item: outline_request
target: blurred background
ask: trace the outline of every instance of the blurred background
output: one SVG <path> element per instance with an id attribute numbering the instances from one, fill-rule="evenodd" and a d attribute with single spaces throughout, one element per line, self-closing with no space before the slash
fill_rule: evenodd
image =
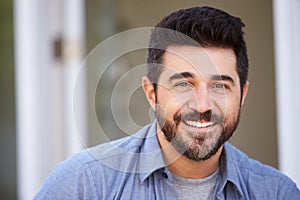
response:
<path id="1" fill-rule="evenodd" d="M 297 146 L 300 139 L 298 128 L 300 121 L 299 114 L 300 90 L 299 84 L 300 68 L 300 43 L 299 36 L 300 32 L 299 17 L 300 1 L 294 0 L 254 0 L 250 1 L 230 0 L 223 1 L 215 0 L 193 0 L 185 1 L 177 0 L 153 1 L 129 0 L 97 0 L 93 1 L 75 0 L 53 0 L 49 1 L 29 0 L 1 0 L 0 5 L 0 67 L 0 131 L 1 135 L 0 146 L 1 163 L 0 170 L 0 199 L 31 199 L 56 164 L 82 149 L 131 134 L 136 130 L 153 120 L 153 114 L 150 110 L 142 91 L 140 78 L 144 73 L 146 49 L 138 48 L 113 57 L 123 47 L 131 44 L 119 43 L 109 47 L 114 42 L 115 35 L 131 29 L 154 26 L 158 21 L 171 12 L 180 8 L 208 5 L 222 9 L 242 19 L 246 25 L 245 34 L 250 62 L 250 89 L 242 112 L 240 125 L 230 142 L 253 158 L 277 168 L 289 176 L 300 185 L 300 152 Z M 144 36 L 135 40 L 143 45 L 147 43 Z M 116 96 L 114 91 L 124 91 Z"/>

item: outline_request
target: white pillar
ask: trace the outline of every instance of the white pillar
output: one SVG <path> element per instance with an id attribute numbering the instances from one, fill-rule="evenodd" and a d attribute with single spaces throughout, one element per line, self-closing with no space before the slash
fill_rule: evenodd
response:
<path id="1" fill-rule="evenodd" d="M 62 21 L 63 13 L 68 13 L 73 12 L 74 20 L 84 19 L 83 14 L 84 6 L 82 1 L 72 1 L 72 8 L 69 4 L 62 7 L 62 1 L 58 0 L 45 1 L 35 0 L 14 0 L 15 47 L 15 62 L 17 137 L 17 157 L 18 199 L 23 200 L 31 199 L 35 193 L 57 163 L 61 161 L 71 154 L 81 149 L 78 135 L 74 134 L 75 126 L 73 113 L 71 109 L 72 102 L 71 95 L 75 74 L 67 70 L 72 67 L 65 66 L 67 62 L 62 62 L 59 58 L 55 57 L 54 48 L 55 39 L 60 38 L 66 23 L 71 23 L 71 18 L 66 22 Z M 82 54 L 77 54 L 67 63 L 73 63 L 72 66 L 78 64 Z M 82 21 L 77 24 L 79 31 L 75 32 L 76 37 L 83 37 L 84 34 L 79 34 L 80 31 L 84 32 Z M 73 10 L 74 4 L 80 6 L 80 10 Z M 66 40 L 71 34 L 63 34 Z M 76 27 L 76 21 L 71 26 Z M 83 42 L 83 38 L 77 39 Z M 83 124 L 85 119 L 81 119 Z"/>
<path id="2" fill-rule="evenodd" d="M 61 1 L 62 11 L 62 42 L 63 80 L 64 91 L 63 98 L 63 104 L 65 119 L 65 128 L 66 138 L 67 154 L 69 155 L 85 147 L 87 142 L 87 107 L 86 78 L 85 80 L 86 74 L 85 68 L 81 68 L 81 63 L 83 62 L 85 51 L 85 11 L 84 13 L 85 4 L 84 0 L 65 0 Z"/>
<path id="3" fill-rule="evenodd" d="M 275 53 L 276 75 L 277 110 L 279 157 L 279 166 L 280 170 L 289 176 L 297 183 L 298 187 L 300 186 L 300 171 L 299 173 L 300 165 L 300 147 L 299 149 L 300 134 L 299 127 L 300 123 L 300 119 L 299 115 L 300 111 L 300 80 L 299 82 L 300 72 L 300 25 L 299 21 L 300 17 L 300 0 L 273 0 L 274 25 Z"/>

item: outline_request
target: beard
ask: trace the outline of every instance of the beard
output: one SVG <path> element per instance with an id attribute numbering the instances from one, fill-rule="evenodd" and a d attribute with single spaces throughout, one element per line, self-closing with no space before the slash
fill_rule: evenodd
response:
<path id="1" fill-rule="evenodd" d="M 228 122 L 226 121 L 225 117 L 217 114 L 214 114 L 210 111 L 203 113 L 198 112 L 194 110 L 186 113 L 182 113 L 179 111 L 173 115 L 173 121 L 166 119 L 164 111 L 157 103 L 156 110 L 155 114 L 159 125 L 165 137 L 179 153 L 183 155 L 189 159 L 195 161 L 203 161 L 208 159 L 215 155 L 224 143 L 231 137 L 233 133 L 236 129 L 239 122 L 240 116 L 240 107 L 238 112 L 232 115 Z M 187 121 L 201 121 L 214 122 L 214 125 L 210 127 L 205 131 L 195 128 L 189 129 L 185 123 Z"/>

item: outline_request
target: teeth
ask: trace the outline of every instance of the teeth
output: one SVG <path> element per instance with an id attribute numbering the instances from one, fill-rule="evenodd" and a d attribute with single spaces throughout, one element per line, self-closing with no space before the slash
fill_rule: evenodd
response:
<path id="1" fill-rule="evenodd" d="M 193 121 L 186 121 L 186 125 L 187 124 L 191 126 L 193 126 L 199 128 L 203 128 L 208 127 L 213 125 L 213 122 L 204 122 L 204 123 Z"/>

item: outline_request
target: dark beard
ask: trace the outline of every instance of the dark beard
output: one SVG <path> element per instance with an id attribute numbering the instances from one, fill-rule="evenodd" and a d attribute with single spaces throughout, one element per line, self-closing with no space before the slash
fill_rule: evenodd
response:
<path id="1" fill-rule="evenodd" d="M 208 159 L 215 155 L 222 145 L 231 137 L 233 133 L 236 129 L 239 122 L 240 114 L 240 108 L 239 110 L 237 118 L 234 122 L 225 126 L 224 117 L 217 115 L 213 114 L 209 111 L 204 113 L 200 113 L 196 111 L 193 111 L 189 113 L 182 114 L 178 111 L 173 117 L 173 122 L 166 119 L 162 109 L 157 105 L 155 114 L 161 129 L 165 136 L 165 137 L 179 153 L 183 155 L 189 159 L 196 161 L 203 161 Z M 220 129 L 221 133 L 217 140 L 213 145 L 206 155 L 200 156 L 199 153 L 201 149 L 192 149 L 189 144 L 183 141 L 180 137 L 178 131 L 179 123 L 183 120 L 187 120 L 198 121 L 202 119 L 209 121 L 213 121 L 218 123 L 222 128 Z M 195 139 L 199 145 L 204 142 L 200 139 Z"/>

